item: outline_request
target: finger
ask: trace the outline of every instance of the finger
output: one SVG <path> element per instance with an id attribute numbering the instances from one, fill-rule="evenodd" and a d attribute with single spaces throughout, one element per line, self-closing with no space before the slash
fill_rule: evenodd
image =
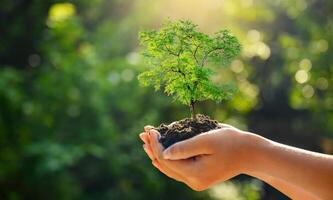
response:
<path id="1" fill-rule="evenodd" d="M 140 139 L 146 144 L 149 144 L 149 138 L 147 132 L 142 132 L 144 133 L 139 134 Z"/>
<path id="2" fill-rule="evenodd" d="M 166 160 L 164 159 L 159 162 L 162 164 L 162 165 L 178 174 L 179 174 L 184 177 L 185 180 L 187 180 L 187 176 L 192 173 L 193 169 L 193 168 L 196 163 L 192 162 L 194 161 L 190 159 L 174 160 Z"/>
<path id="3" fill-rule="evenodd" d="M 152 154 L 151 155 L 154 159 L 152 160 L 156 160 L 157 158 L 157 156 L 155 152 L 157 152 L 153 150 L 152 145 L 150 141 L 153 141 L 153 138 L 152 138 L 150 133 L 148 131 L 147 137 L 149 142 L 146 146 L 147 150 L 150 150 L 148 151 Z"/>
<path id="4" fill-rule="evenodd" d="M 159 160 L 163 159 L 162 158 L 162 153 L 164 149 L 161 144 L 160 144 L 158 140 L 159 134 L 156 130 L 152 129 L 149 132 L 149 138 L 151 146 L 151 148 L 153 152 L 155 157 Z"/>
<path id="5" fill-rule="evenodd" d="M 144 129 L 145 132 L 149 132 L 149 130 L 154 128 L 154 126 L 148 125 L 147 124 L 144 128 Z"/>
<path id="6" fill-rule="evenodd" d="M 181 182 L 185 182 L 185 181 L 184 177 L 183 177 L 177 173 L 171 170 L 165 166 L 161 164 L 156 160 L 155 159 L 152 163 L 157 169 L 167 176 L 171 178 Z"/>
<path id="7" fill-rule="evenodd" d="M 211 152 L 208 140 L 209 135 L 199 135 L 192 138 L 182 141 L 176 143 L 167 148 L 163 153 L 163 157 L 164 159 L 175 160 L 185 159 L 200 155 L 212 154 L 211 153 L 213 152 Z"/>
<path id="8" fill-rule="evenodd" d="M 145 144 L 144 143 L 143 148 L 144 150 L 148 156 L 151 160 L 155 160 L 156 159 L 153 153 L 152 152 L 152 151 L 149 145 Z"/>
<path id="9" fill-rule="evenodd" d="M 186 180 L 186 176 L 190 171 L 191 173 L 191 168 L 193 164 L 192 160 L 164 160 L 162 156 L 164 147 L 163 149 L 162 145 L 158 142 L 158 132 L 155 130 L 151 130 L 149 133 L 149 138 L 152 151 L 152 152 L 154 155 L 154 156 L 161 165 L 183 176 L 185 181 Z"/>

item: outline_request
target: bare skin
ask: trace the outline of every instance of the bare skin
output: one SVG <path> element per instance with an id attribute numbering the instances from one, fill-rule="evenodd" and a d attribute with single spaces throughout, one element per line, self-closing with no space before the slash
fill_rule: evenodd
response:
<path id="1" fill-rule="evenodd" d="M 165 150 L 158 141 L 159 133 L 150 126 L 146 126 L 144 131 L 140 136 L 144 143 L 143 148 L 151 160 L 153 165 L 163 173 L 169 177 L 186 184 L 193 189 L 197 191 L 201 191 L 206 189 L 217 183 L 222 182 L 240 174 L 246 174 L 255 177 L 264 181 L 271 185 L 293 199 L 326 199 L 333 199 L 333 156 L 308 151 L 277 143 L 255 134 L 239 130 L 229 125 L 223 124 L 223 128 L 198 135 L 190 139 L 174 144 Z"/>

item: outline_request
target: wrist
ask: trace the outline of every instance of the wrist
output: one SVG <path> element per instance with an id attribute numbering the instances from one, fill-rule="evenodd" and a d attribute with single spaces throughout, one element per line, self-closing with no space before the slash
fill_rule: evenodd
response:
<path id="1" fill-rule="evenodd" d="M 241 174 L 245 174 L 253 176 L 253 175 L 257 173 L 260 167 L 262 158 L 264 155 L 264 153 L 271 144 L 271 142 L 267 139 L 261 136 L 252 133 L 246 132 L 239 137 L 241 137 L 240 142 L 241 140 L 241 154 L 240 152 L 241 160 L 239 169 L 240 173 Z"/>

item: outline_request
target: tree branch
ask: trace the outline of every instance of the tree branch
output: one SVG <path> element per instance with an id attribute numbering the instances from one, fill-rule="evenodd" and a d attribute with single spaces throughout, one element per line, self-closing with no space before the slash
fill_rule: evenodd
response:
<path id="1" fill-rule="evenodd" d="M 182 72 L 178 67 L 177 70 L 172 69 L 171 71 L 177 73 L 181 74 L 185 79 L 186 75 L 184 72 Z"/>
<path id="2" fill-rule="evenodd" d="M 172 51 L 171 52 L 171 48 L 170 50 L 166 44 L 163 46 L 167 49 L 166 50 L 168 53 L 177 57 L 179 57 L 179 54 L 175 53 Z"/>
<path id="3" fill-rule="evenodd" d="M 178 70 L 173 69 L 170 71 L 181 74 L 184 78 L 185 80 L 186 78 L 186 74 L 178 68 L 176 69 Z M 190 86 L 189 84 L 186 84 L 187 89 L 190 91 L 191 95 L 193 95 L 193 90 Z M 191 96 L 191 101 L 195 102 L 194 101 L 193 98 Z"/>
<path id="4" fill-rule="evenodd" d="M 179 56 L 183 51 L 183 40 L 180 40 L 180 48 L 178 52 L 178 58 Z"/>
<path id="5" fill-rule="evenodd" d="M 205 62 L 209 55 L 214 52 L 218 50 L 223 50 L 223 48 L 219 48 L 221 47 L 217 48 L 211 50 L 206 53 L 202 60 L 201 67 L 204 67 Z"/>
<path id="6" fill-rule="evenodd" d="M 201 44 L 201 43 L 198 45 L 197 45 L 195 50 L 193 54 L 193 55 L 195 59 L 197 64 L 199 65 L 199 62 L 196 55 L 199 48 Z"/>

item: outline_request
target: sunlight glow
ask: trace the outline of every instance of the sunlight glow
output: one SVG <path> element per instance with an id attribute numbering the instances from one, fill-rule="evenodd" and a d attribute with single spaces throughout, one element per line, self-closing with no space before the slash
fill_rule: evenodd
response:
<path id="1" fill-rule="evenodd" d="M 250 42 L 255 43 L 260 41 L 261 40 L 261 36 L 260 32 L 254 29 L 249 31 L 248 30 L 247 37 L 247 38 Z"/>
<path id="2" fill-rule="evenodd" d="M 58 22 L 62 21 L 75 14 L 76 10 L 74 5 L 70 3 L 59 3 L 52 5 L 52 6 L 49 11 L 49 20 L 53 22 Z"/>
<path id="3" fill-rule="evenodd" d="M 271 53 L 270 48 L 265 43 L 261 42 L 257 43 L 257 54 L 261 59 L 265 60 L 269 58 Z"/>

